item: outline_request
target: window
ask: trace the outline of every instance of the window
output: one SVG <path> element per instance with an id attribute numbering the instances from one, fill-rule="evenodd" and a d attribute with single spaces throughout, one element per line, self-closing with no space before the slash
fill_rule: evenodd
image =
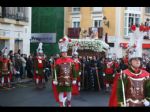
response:
<path id="1" fill-rule="evenodd" d="M 78 17 L 73 17 L 72 20 L 72 26 L 73 28 L 77 28 L 80 27 L 80 18 Z"/>
<path id="2" fill-rule="evenodd" d="M 73 28 L 77 28 L 80 27 L 80 22 L 78 21 L 74 21 L 73 24 Z"/>
<path id="3" fill-rule="evenodd" d="M 145 9 L 145 13 L 150 13 L 150 7 L 146 7 Z"/>
<path id="4" fill-rule="evenodd" d="M 141 7 L 125 7 L 125 10 L 134 11 L 141 11 Z"/>
<path id="5" fill-rule="evenodd" d="M 79 13 L 80 11 L 80 7 L 73 7 L 72 10 L 73 13 Z"/>
<path id="6" fill-rule="evenodd" d="M 129 13 L 125 13 L 125 17 L 124 28 L 124 35 L 127 36 L 128 36 L 128 35 L 131 31 L 130 32 L 130 27 L 133 25 L 139 25 L 141 22 L 141 15 L 139 14 Z"/>
<path id="7" fill-rule="evenodd" d="M 94 20 L 94 26 L 92 26 L 98 28 L 101 27 L 101 20 Z"/>
<path id="8" fill-rule="evenodd" d="M 93 12 L 102 12 L 102 7 L 93 7 Z"/>

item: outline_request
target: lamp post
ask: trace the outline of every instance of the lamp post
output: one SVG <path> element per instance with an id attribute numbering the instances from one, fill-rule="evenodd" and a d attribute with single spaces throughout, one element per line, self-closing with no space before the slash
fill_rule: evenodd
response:
<path id="1" fill-rule="evenodd" d="M 109 22 L 106 17 L 105 15 L 103 18 L 104 22 L 103 20 L 104 25 L 106 25 L 109 29 Z"/>

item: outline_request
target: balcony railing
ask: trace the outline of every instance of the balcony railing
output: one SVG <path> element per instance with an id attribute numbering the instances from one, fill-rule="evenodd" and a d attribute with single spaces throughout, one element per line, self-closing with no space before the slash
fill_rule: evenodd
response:
<path id="1" fill-rule="evenodd" d="M 11 13 L 13 12 L 8 12 L 10 11 L 6 10 L 6 8 L 3 8 L 2 11 L 2 13 L 0 13 L 0 17 L 4 18 L 13 19 L 17 21 L 23 21 L 28 22 L 28 16 L 27 18 L 24 12 L 16 12 L 18 11 Z"/>
<path id="2" fill-rule="evenodd" d="M 82 30 L 81 28 L 70 28 L 72 27 L 68 28 L 68 37 L 73 38 L 80 38 L 80 36 L 81 36 L 85 37 L 83 36 L 88 37 L 92 37 L 96 34 L 92 31 L 92 27 L 91 26 L 87 32 L 87 30 L 83 31 Z M 100 27 L 95 29 L 97 29 L 97 34 L 98 38 L 102 38 L 103 34 L 103 29 L 104 28 Z"/>
<path id="3" fill-rule="evenodd" d="M 19 21 L 23 21 L 28 22 L 28 17 L 22 16 L 17 15 L 19 14 L 15 14 L 5 13 L 4 15 L 3 13 L 1 17 L 4 18 L 13 19 Z"/>

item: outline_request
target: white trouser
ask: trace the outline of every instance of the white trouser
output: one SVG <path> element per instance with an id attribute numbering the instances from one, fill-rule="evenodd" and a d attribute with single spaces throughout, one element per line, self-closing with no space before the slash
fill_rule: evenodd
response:
<path id="1" fill-rule="evenodd" d="M 2 82 L 0 83 L 4 84 L 4 77 L 2 77 Z"/>
<path id="2" fill-rule="evenodd" d="M 106 84 L 107 89 L 109 86 L 109 84 Z"/>
<path id="3" fill-rule="evenodd" d="M 64 92 L 60 92 L 59 95 L 59 101 L 61 102 L 65 102 L 66 97 L 65 99 L 64 96 Z M 70 101 L 71 101 L 72 93 L 71 92 L 67 92 L 67 100 Z"/>
<path id="4" fill-rule="evenodd" d="M 10 78 L 8 76 L 8 83 L 10 83 Z"/>
<path id="5" fill-rule="evenodd" d="M 39 79 L 37 77 L 36 79 L 36 84 L 40 83 L 39 82 Z"/>

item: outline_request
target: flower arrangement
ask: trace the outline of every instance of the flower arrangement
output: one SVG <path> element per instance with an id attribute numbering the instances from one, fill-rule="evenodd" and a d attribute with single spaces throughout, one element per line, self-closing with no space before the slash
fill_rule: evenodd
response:
<path id="1" fill-rule="evenodd" d="M 70 50 L 76 42 L 77 43 L 80 45 L 78 49 L 81 50 L 91 50 L 97 52 L 99 52 L 106 51 L 109 47 L 110 46 L 101 40 L 97 40 L 99 39 L 95 40 L 97 39 L 72 39 L 72 42 L 68 44 L 70 45 L 68 45 Z"/>

